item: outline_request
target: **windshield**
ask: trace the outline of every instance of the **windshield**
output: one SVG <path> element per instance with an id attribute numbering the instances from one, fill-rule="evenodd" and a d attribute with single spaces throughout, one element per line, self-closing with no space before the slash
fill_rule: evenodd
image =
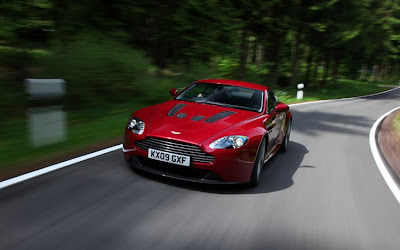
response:
<path id="1" fill-rule="evenodd" d="M 180 94 L 176 99 L 185 101 L 196 102 L 228 107 L 248 110 L 252 111 L 261 112 L 263 108 L 263 91 L 234 86 L 218 84 L 206 83 L 195 83 L 187 89 Z"/>

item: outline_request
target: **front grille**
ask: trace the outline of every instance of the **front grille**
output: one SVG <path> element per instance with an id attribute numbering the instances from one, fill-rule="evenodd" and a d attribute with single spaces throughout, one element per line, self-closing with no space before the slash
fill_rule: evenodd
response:
<path id="1" fill-rule="evenodd" d="M 140 141 L 136 141 L 136 146 L 141 149 L 146 151 L 150 148 L 171 153 L 184 155 L 186 156 L 190 156 L 192 161 L 195 162 L 207 163 L 211 163 L 215 160 L 214 156 L 213 156 L 202 151 L 200 147 L 196 145 L 190 144 L 169 140 L 156 138 L 152 137 L 149 137 Z"/>
<path id="2" fill-rule="evenodd" d="M 209 170 L 207 170 L 190 167 L 182 166 L 164 162 L 150 159 L 146 158 L 138 157 L 139 160 L 141 165 L 147 167 L 160 171 L 166 174 L 170 174 L 185 177 L 196 179 L 205 179 L 212 172 Z"/>

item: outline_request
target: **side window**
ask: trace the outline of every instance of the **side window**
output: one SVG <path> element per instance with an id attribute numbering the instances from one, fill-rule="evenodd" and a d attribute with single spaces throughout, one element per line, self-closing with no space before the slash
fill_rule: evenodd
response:
<path id="1" fill-rule="evenodd" d="M 277 99 L 272 91 L 268 91 L 268 113 L 272 112 L 274 109 L 276 105 L 277 101 Z"/>

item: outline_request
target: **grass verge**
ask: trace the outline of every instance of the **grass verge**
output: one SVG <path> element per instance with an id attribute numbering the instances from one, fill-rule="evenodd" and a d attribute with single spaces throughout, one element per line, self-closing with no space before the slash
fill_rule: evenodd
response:
<path id="1" fill-rule="evenodd" d="M 276 94 L 281 101 L 288 104 L 301 102 L 321 100 L 335 99 L 353 97 L 366 95 L 380 92 L 389 89 L 378 86 L 383 84 L 381 83 L 367 82 L 344 79 L 340 79 L 337 83 L 329 83 L 323 86 L 305 86 L 304 90 L 304 98 L 301 100 L 297 100 L 297 89 L 292 87 L 281 88 L 276 90 Z"/>
<path id="2" fill-rule="evenodd" d="M 39 159 L 58 156 L 76 151 L 81 148 L 85 148 L 94 144 L 113 140 L 122 136 L 125 124 L 132 110 L 138 109 L 143 106 L 125 104 L 127 105 L 117 105 L 105 108 L 101 110 L 90 110 L 75 112 L 65 112 L 66 140 L 58 143 L 36 147 L 32 146 L 31 138 L 29 130 L 29 120 L 24 117 L 28 114 L 21 114 L 21 118 L 9 120 L 5 123 L 5 127 L 0 137 L 0 173 L 8 170 L 13 167 Z"/>

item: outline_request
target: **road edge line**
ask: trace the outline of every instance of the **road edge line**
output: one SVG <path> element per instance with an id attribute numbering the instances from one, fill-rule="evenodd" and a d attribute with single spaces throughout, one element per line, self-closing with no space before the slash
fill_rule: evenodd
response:
<path id="1" fill-rule="evenodd" d="M 122 148 L 122 144 L 114 146 L 101 150 L 68 160 L 63 162 L 48 166 L 38 170 L 28 173 L 9 179 L 0 182 L 0 190 L 4 188 L 8 187 L 35 177 L 46 174 L 53 171 L 69 166 L 79 162 L 99 156 Z M 333 101 L 337 101 L 354 99 L 384 94 L 395 90 L 400 89 L 400 87 L 396 87 L 398 88 L 393 88 L 385 91 L 373 94 L 355 97 L 346 98 L 314 101 L 307 102 L 294 104 L 290 104 L 289 106 L 297 106 L 309 104 L 314 104 Z"/>
<path id="2" fill-rule="evenodd" d="M 4 181 L 0 182 L 0 189 L 2 189 L 16 184 L 27 180 L 38 176 L 43 175 L 48 173 L 74 164 L 80 162 L 111 152 L 122 148 L 122 144 L 121 144 L 114 146 L 91 153 L 74 158 L 66 161 L 45 167 L 41 169 L 18 176 Z"/>
<path id="3" fill-rule="evenodd" d="M 383 160 L 379 151 L 376 139 L 377 135 L 377 130 L 383 120 L 390 114 L 400 109 L 400 105 L 399 107 L 393 109 L 389 111 L 380 117 L 375 122 L 372 127 L 370 131 L 369 138 L 370 146 L 373 157 L 380 172 L 389 188 L 397 200 L 400 205 L 400 190 L 395 181 L 392 177 L 388 170 L 386 165 Z"/>
<path id="4" fill-rule="evenodd" d="M 289 104 L 289 106 L 299 106 L 309 104 L 313 104 L 329 102 L 336 101 L 341 101 L 357 99 L 362 98 L 375 96 L 387 93 L 395 90 L 400 89 L 400 87 L 396 87 L 391 89 L 377 93 L 366 95 L 354 97 L 350 97 L 344 98 L 335 99 L 321 100 L 305 102 L 301 103 Z"/>

